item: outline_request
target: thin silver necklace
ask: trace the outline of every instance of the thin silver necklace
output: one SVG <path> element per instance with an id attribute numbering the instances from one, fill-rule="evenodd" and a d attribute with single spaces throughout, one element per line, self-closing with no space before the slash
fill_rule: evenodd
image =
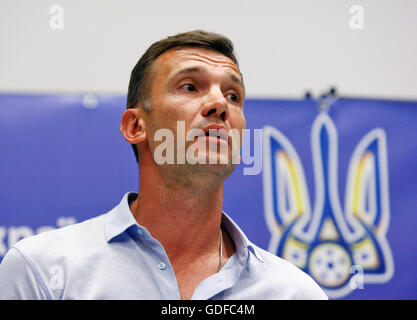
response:
<path id="1" fill-rule="evenodd" d="M 219 272 L 221 268 L 222 264 L 223 248 L 222 231 L 220 227 L 220 248 L 219 252 L 220 250 L 219 256 L 220 256 L 219 260 L 219 264 L 217 272 Z"/>

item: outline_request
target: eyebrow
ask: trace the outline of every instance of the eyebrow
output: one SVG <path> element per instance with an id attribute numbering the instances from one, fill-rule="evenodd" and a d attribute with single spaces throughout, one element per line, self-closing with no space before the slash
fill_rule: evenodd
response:
<path id="1" fill-rule="evenodd" d="M 198 73 L 202 71 L 202 69 L 198 67 L 188 67 L 183 69 L 182 69 L 177 72 L 173 75 L 173 78 L 175 78 L 183 74 Z M 241 86 L 245 93 L 245 88 L 242 80 L 238 78 L 235 74 L 231 73 L 228 72 L 230 79 L 234 82 Z"/>

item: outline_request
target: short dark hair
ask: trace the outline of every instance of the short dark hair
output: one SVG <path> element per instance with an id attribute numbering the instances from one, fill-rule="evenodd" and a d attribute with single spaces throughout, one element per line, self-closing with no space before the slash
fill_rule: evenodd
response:
<path id="1" fill-rule="evenodd" d="M 162 54 L 170 49 L 184 47 L 199 47 L 215 51 L 220 53 L 231 59 L 239 69 L 238 61 L 235 55 L 233 43 L 226 37 L 216 33 L 199 30 L 193 31 L 187 32 L 168 37 L 152 44 L 143 55 L 132 70 L 128 89 L 127 100 L 127 109 L 136 108 L 140 103 L 142 108 L 147 112 L 151 112 L 150 100 L 151 96 L 150 86 L 152 81 L 152 66 L 155 60 Z M 138 162 L 138 152 L 136 146 L 132 144 L 136 159 Z"/>

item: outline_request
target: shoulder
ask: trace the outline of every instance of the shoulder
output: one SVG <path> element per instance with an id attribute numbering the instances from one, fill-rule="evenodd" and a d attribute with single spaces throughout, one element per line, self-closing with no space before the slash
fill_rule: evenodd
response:
<path id="1" fill-rule="evenodd" d="M 86 220 L 82 222 L 34 235 L 21 240 L 14 245 L 13 248 L 20 252 L 26 259 L 41 259 L 46 260 L 49 258 L 56 258 L 62 256 L 69 256 L 80 253 L 80 249 L 87 250 L 95 247 L 104 241 L 105 241 L 104 228 L 104 220 L 106 215 L 105 214 Z"/>
<path id="2" fill-rule="evenodd" d="M 0 266 L 0 282 L 8 289 L 0 293 L 0 299 L 50 299 L 58 297 L 52 290 L 51 281 L 62 276 L 70 270 L 74 271 L 81 270 L 86 265 L 85 261 L 92 261 L 96 260 L 105 241 L 103 220 L 106 215 L 102 215 L 83 222 L 50 231 L 44 232 L 21 240 L 11 247 L 4 257 Z"/>
<path id="3" fill-rule="evenodd" d="M 262 269 L 263 273 L 262 278 L 268 282 L 271 286 L 281 293 L 286 292 L 286 298 L 291 299 L 300 299 L 304 300 L 317 299 L 328 299 L 326 295 L 319 285 L 314 281 L 312 277 L 290 262 L 279 257 L 255 245 L 253 245 L 257 254 L 261 256 L 263 260 L 263 265 Z"/>

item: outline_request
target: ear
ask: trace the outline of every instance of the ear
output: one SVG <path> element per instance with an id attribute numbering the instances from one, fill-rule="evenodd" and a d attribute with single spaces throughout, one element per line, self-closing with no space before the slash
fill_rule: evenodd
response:
<path id="1" fill-rule="evenodd" d="M 123 114 L 121 120 L 121 125 L 120 130 L 127 142 L 135 145 L 147 139 L 146 124 L 144 120 L 144 111 L 140 108 L 134 108 L 132 109 L 127 109 Z"/>

